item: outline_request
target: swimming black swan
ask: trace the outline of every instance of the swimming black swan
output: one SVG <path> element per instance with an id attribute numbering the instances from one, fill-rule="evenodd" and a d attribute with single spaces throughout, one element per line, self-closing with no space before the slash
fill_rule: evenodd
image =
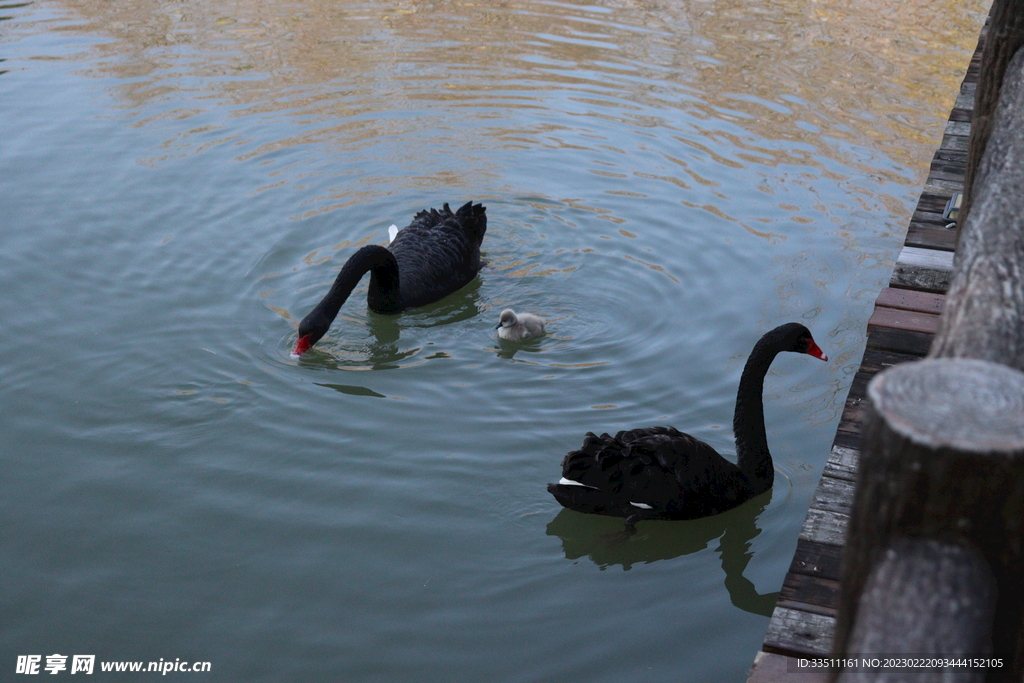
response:
<path id="1" fill-rule="evenodd" d="M 741 374 L 733 421 L 738 463 L 732 464 L 704 442 L 670 427 L 653 427 L 619 432 L 616 436 L 587 434 L 580 450 L 567 453 L 562 462 L 563 475 L 559 484 L 548 484 L 548 491 L 565 507 L 582 512 L 624 517 L 628 533 L 635 531 L 635 523 L 647 519 L 692 519 L 724 512 L 771 488 L 774 480 L 774 469 L 766 438 L 762 398 L 764 377 L 776 355 L 784 351 L 803 353 L 828 360 L 806 327 L 798 323 L 787 323 L 768 332 L 756 343 Z"/>
<path id="2" fill-rule="evenodd" d="M 485 206 L 468 202 L 453 213 L 446 202 L 441 211 L 433 209 L 418 212 L 411 223 L 395 235 L 387 248 L 375 245 L 364 246 L 351 256 L 340 272 L 328 293 L 300 323 L 294 357 L 304 353 L 324 336 L 347 298 L 366 272 L 371 272 L 367 303 L 373 312 L 389 314 L 434 302 L 460 289 L 471 281 L 481 269 L 480 247 L 486 230 Z"/>
<path id="3" fill-rule="evenodd" d="M 521 341 L 542 335 L 545 331 L 545 321 L 537 316 L 529 313 L 517 314 L 511 309 L 506 309 L 501 312 L 498 325 L 496 327 L 500 338 L 513 341 Z"/>

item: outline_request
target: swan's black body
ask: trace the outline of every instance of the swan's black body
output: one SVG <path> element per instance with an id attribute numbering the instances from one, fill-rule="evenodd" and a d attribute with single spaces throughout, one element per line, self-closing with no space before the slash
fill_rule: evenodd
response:
<path id="1" fill-rule="evenodd" d="M 704 442 L 670 427 L 656 427 L 621 431 L 614 436 L 587 434 L 580 450 L 567 453 L 562 462 L 563 480 L 577 483 L 548 484 L 548 490 L 563 506 L 582 512 L 626 517 L 627 528 L 644 519 L 692 519 L 724 512 L 771 488 L 774 481 L 774 469 L 766 438 L 762 399 L 764 378 L 775 356 L 782 351 L 806 353 L 827 360 L 805 327 L 797 323 L 787 323 L 767 333 L 755 345 L 741 375 L 733 422 L 737 451 L 737 464 L 731 463 Z"/>
<path id="2" fill-rule="evenodd" d="M 420 211 L 406 228 L 402 229 L 387 248 L 374 245 L 362 247 L 346 262 L 326 296 L 299 324 L 299 337 L 294 354 L 301 354 L 323 337 L 352 291 L 367 271 L 371 273 L 367 302 L 369 309 L 377 313 L 390 314 L 434 302 L 462 288 L 472 280 L 482 267 L 480 248 L 486 229 L 485 206 L 468 202 L 453 213 L 446 202 L 441 210 Z"/>

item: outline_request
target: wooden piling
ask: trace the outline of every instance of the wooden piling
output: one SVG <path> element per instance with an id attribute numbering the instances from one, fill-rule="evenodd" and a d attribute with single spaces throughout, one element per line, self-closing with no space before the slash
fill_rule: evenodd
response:
<path id="1" fill-rule="evenodd" d="M 864 443 L 845 547 L 834 651 L 840 657 L 911 655 L 957 656 L 1010 655 L 1016 647 L 1017 629 L 1024 604 L 1024 474 L 1024 373 L 983 359 L 941 358 L 903 364 L 879 374 L 870 384 Z M 971 669 L 915 673 L 915 680 L 973 680 Z M 1002 677 L 987 680 L 1021 680 L 1007 659 Z M 886 680 L 901 672 L 882 672 L 870 680 Z"/>
<path id="2" fill-rule="evenodd" d="M 974 106 L 974 114 L 972 122 L 967 164 L 965 170 L 965 190 L 960 212 L 961 225 L 966 225 L 974 200 L 975 180 L 992 131 L 993 114 L 997 106 L 1007 66 L 1012 58 L 1024 44 L 1024 0 L 994 0 L 989 17 L 989 47 L 983 54 Z"/>
<path id="3" fill-rule="evenodd" d="M 872 378 L 885 369 L 924 357 L 939 327 L 939 317 L 946 305 L 944 292 L 952 280 L 956 229 L 942 213 L 954 192 L 962 191 L 975 96 L 988 30 L 986 25 L 967 71 L 940 145 L 934 156 L 928 178 L 910 222 L 907 236 L 889 287 L 881 291 L 867 329 L 867 344 L 859 371 L 855 375 L 825 468 L 812 501 L 761 650 L 755 661 L 748 683 L 788 681 L 822 682 L 829 672 L 797 665 L 804 658 L 831 655 L 839 602 L 839 588 L 844 544 L 852 506 L 854 486 L 860 469 L 863 421 L 867 407 L 867 386 Z M 866 683 L 871 677 L 857 676 Z"/>
<path id="4" fill-rule="evenodd" d="M 864 680 L 846 663 L 872 654 L 980 658 L 994 654 L 1002 665 L 913 672 L 916 681 L 1020 681 L 1024 673 L 1024 470 L 1024 288 L 1024 47 L 1024 1 L 997 2 L 992 14 L 993 24 L 1001 17 L 1000 45 L 986 50 L 983 64 L 998 63 L 1002 88 L 985 122 L 987 139 L 979 143 L 973 132 L 969 160 L 974 160 L 972 203 L 961 227 L 956 264 L 929 358 L 886 370 L 870 381 L 861 459 L 843 554 L 839 605 L 834 636 L 832 681 Z M 909 671 L 875 670 L 867 681 L 904 680 Z M 1005 60 L 1006 44 L 1016 45 L 1016 54 Z M 1008 6 L 1017 6 L 1019 14 L 1008 17 Z M 1007 36 L 1006 26 L 1014 26 L 1019 35 Z M 982 74 L 983 83 L 996 76 Z"/>

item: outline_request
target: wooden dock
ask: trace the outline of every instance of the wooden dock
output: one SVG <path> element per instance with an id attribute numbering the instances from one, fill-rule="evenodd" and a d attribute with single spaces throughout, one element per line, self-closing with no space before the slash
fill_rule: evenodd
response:
<path id="1" fill-rule="evenodd" d="M 794 556 L 769 625 L 761 651 L 757 655 L 747 683 L 791 681 L 824 682 L 828 671 L 796 672 L 796 658 L 830 655 L 836 618 L 841 559 L 858 466 L 862 417 L 867 384 L 879 370 L 926 355 L 936 330 L 952 272 L 956 234 L 942 214 L 952 194 L 963 190 L 970 127 L 983 45 L 987 31 L 984 27 L 944 133 L 941 145 L 932 160 L 929 175 L 909 225 L 906 241 L 896 263 L 890 283 L 879 295 L 867 327 L 867 342 L 861 366 L 854 377 L 829 457 L 807 513 Z"/>

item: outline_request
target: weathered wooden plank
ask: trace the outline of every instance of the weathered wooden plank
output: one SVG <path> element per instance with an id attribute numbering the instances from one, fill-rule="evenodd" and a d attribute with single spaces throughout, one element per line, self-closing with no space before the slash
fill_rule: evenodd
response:
<path id="1" fill-rule="evenodd" d="M 837 512 L 817 509 L 813 507 L 809 509 L 802 529 L 799 538 L 803 540 L 842 546 L 845 542 L 845 535 L 850 516 Z"/>
<path id="2" fill-rule="evenodd" d="M 837 429 L 837 436 L 842 433 L 860 436 L 866 400 L 866 391 L 862 390 L 847 398 Z M 856 471 L 848 475 L 844 475 L 841 463 L 826 464 L 826 467 L 834 478 L 847 479 L 855 478 Z"/>
<path id="3" fill-rule="evenodd" d="M 988 28 L 988 19 L 986 19 L 986 23 L 983 27 L 977 48 L 968 65 L 964 80 L 966 82 L 977 83 L 980 69 L 982 54 Z"/>
<path id="4" fill-rule="evenodd" d="M 952 270 L 945 268 L 934 268 L 897 262 L 893 270 L 893 276 L 889 280 L 889 284 L 893 287 L 903 287 L 914 290 L 923 290 L 927 292 L 946 292 L 952 279 Z"/>
<path id="5" fill-rule="evenodd" d="M 908 288 L 942 292 L 948 289 L 952 276 L 954 253 L 947 251 L 908 246 L 904 246 L 899 255 L 890 281 L 892 285 Z"/>
<path id="6" fill-rule="evenodd" d="M 933 154 L 930 167 L 947 169 L 951 172 L 962 172 L 965 168 L 966 159 L 968 155 L 967 152 L 952 150 L 944 150 L 938 147 Z"/>
<path id="7" fill-rule="evenodd" d="M 854 376 L 844 406 L 844 411 L 859 402 L 859 399 L 863 398 L 866 394 L 866 388 L 871 378 L 871 374 L 858 371 Z"/>
<path id="8" fill-rule="evenodd" d="M 962 184 L 964 181 L 964 170 L 961 166 L 947 163 L 933 161 L 929 169 L 929 174 L 927 180 L 927 184 L 932 184 L 937 181 L 946 181 L 950 183 Z"/>
<path id="9" fill-rule="evenodd" d="M 969 138 L 964 136 L 945 134 L 942 139 L 940 148 L 948 150 L 967 151 L 969 147 Z"/>
<path id="10" fill-rule="evenodd" d="M 854 489 L 854 482 L 847 478 L 836 478 L 831 476 L 823 475 L 820 479 L 809 506 L 820 510 L 836 512 L 848 515 L 851 508 Z"/>
<path id="11" fill-rule="evenodd" d="M 943 228 L 953 221 L 943 216 L 943 213 L 947 202 L 949 201 L 949 197 L 945 198 L 945 201 L 940 201 L 941 197 L 934 196 L 928 202 L 920 201 L 911 218 L 911 223 L 917 222 L 927 227 L 935 228 L 939 227 Z M 954 193 L 950 192 L 950 198 Z"/>
<path id="12" fill-rule="evenodd" d="M 918 205 L 921 209 L 935 212 L 940 214 L 944 211 L 946 204 L 953 193 L 953 191 L 943 189 L 938 191 L 925 191 L 922 187 L 922 191 L 918 201 Z"/>
<path id="13" fill-rule="evenodd" d="M 833 445 L 858 450 L 860 447 L 861 439 L 859 433 L 854 433 L 840 432 L 838 429 L 833 441 Z"/>
<path id="14" fill-rule="evenodd" d="M 954 222 L 943 217 L 941 213 L 935 213 L 924 211 L 915 211 L 912 216 L 910 222 L 910 228 L 917 226 L 928 229 L 953 231 L 953 228 L 947 228 L 947 226 Z M 933 248 L 927 246 L 923 248 Z"/>
<path id="15" fill-rule="evenodd" d="M 972 111 L 967 108 L 954 107 L 950 113 L 949 120 L 959 122 L 970 122 L 972 117 Z"/>
<path id="16" fill-rule="evenodd" d="M 965 168 L 967 157 L 967 152 L 952 150 L 946 150 L 939 148 L 933 155 L 932 164 L 940 163 L 944 163 L 950 166 L 960 168 Z"/>
<path id="17" fill-rule="evenodd" d="M 859 420 L 861 416 L 861 409 L 866 393 L 866 388 L 870 380 L 868 376 L 858 373 L 853 382 L 842 412 L 839 427 L 845 429 L 852 429 L 859 432 Z M 850 427 L 851 423 L 856 426 Z"/>
<path id="18" fill-rule="evenodd" d="M 883 327 L 933 334 L 939 329 L 939 316 L 920 312 L 886 307 L 877 305 L 868 323 L 868 328 Z"/>
<path id="19" fill-rule="evenodd" d="M 835 621 L 833 617 L 818 615 L 782 607 L 776 607 L 768 627 L 763 649 L 768 652 L 792 656 L 809 655 L 829 655 L 834 633 Z"/>
<path id="20" fill-rule="evenodd" d="M 877 327 L 869 330 L 867 347 L 871 348 L 921 356 L 926 355 L 930 347 L 933 335 L 923 333 L 899 330 L 881 327 Z"/>
<path id="21" fill-rule="evenodd" d="M 934 177 L 947 180 L 962 182 L 964 174 L 965 168 L 963 164 L 956 161 L 949 161 L 937 156 L 933 156 L 929 168 L 929 177 Z M 965 153 L 956 153 L 960 155 Z"/>
<path id="22" fill-rule="evenodd" d="M 859 453 L 857 450 L 834 445 L 829 456 L 822 475 L 838 479 L 845 479 L 849 481 L 855 481 L 859 459 Z"/>
<path id="23" fill-rule="evenodd" d="M 939 216 L 942 221 L 941 216 L 945 209 L 946 205 L 953 194 L 952 190 L 943 190 L 945 191 L 934 193 L 922 193 L 919 198 L 916 208 L 917 211 L 927 212 Z"/>
<path id="24" fill-rule="evenodd" d="M 947 251 L 904 246 L 897 258 L 897 263 L 912 266 L 937 269 L 952 270 L 953 266 L 954 257 L 953 253 Z"/>
<path id="25" fill-rule="evenodd" d="M 865 358 L 862 362 L 862 369 L 856 373 L 851 383 L 839 422 L 834 446 L 859 449 L 859 439 L 862 427 L 868 385 L 875 374 L 882 369 L 908 361 L 920 359 L 924 352 L 910 354 L 884 350 L 867 348 Z M 832 463 L 833 452 L 826 466 L 826 471 L 831 477 L 851 479 L 855 477 L 855 467 L 844 473 L 840 463 Z M 901 336 L 911 335 L 930 339 L 933 335 L 923 335 L 918 333 L 890 330 Z M 879 330 L 883 330 L 887 328 L 874 328 L 872 334 Z"/>
<path id="26" fill-rule="evenodd" d="M 778 598 L 777 606 L 831 616 L 835 616 L 838 605 L 838 599 L 839 581 L 802 574 L 788 573 L 785 579 Z"/>
<path id="27" fill-rule="evenodd" d="M 962 185 L 964 181 L 964 171 L 941 164 L 937 165 L 933 163 L 927 180 L 925 185 L 934 185 L 940 182 L 953 183 Z"/>
<path id="28" fill-rule="evenodd" d="M 798 540 L 797 547 L 789 571 L 791 573 L 805 574 L 839 581 L 841 571 L 842 553 L 842 547 L 829 544 Z"/>
<path id="29" fill-rule="evenodd" d="M 876 306 L 880 306 L 895 309 L 900 309 L 938 315 L 942 313 L 945 297 L 939 294 L 904 289 L 882 288 L 876 300 Z"/>
<path id="30" fill-rule="evenodd" d="M 971 125 L 968 123 L 957 121 L 948 121 L 945 131 L 945 134 L 959 136 L 970 136 Z"/>
<path id="31" fill-rule="evenodd" d="M 933 182 L 929 180 L 924 186 L 924 190 L 930 193 L 936 194 L 944 192 L 950 193 L 963 191 L 964 181 L 954 180 L 947 180 L 937 179 Z"/>
<path id="32" fill-rule="evenodd" d="M 922 355 L 916 354 L 902 353 L 873 348 L 867 348 L 863 357 L 861 365 L 857 375 L 863 375 L 869 378 L 881 370 L 906 362 L 919 359 Z"/>
<path id="33" fill-rule="evenodd" d="M 837 438 L 841 435 L 852 438 L 861 439 L 861 425 L 859 421 L 855 419 L 855 420 L 842 420 L 837 427 Z"/>
<path id="34" fill-rule="evenodd" d="M 961 88 L 954 105 L 954 109 L 968 109 L 973 111 L 973 107 L 977 88 L 977 82 L 972 83 L 964 82 Z"/>
<path id="35" fill-rule="evenodd" d="M 953 251 L 956 247 L 956 232 L 952 229 L 946 229 L 945 225 L 949 222 L 938 222 L 931 225 L 914 220 L 909 227 L 905 243 L 908 246 L 919 247 L 931 249 Z"/>
<path id="36" fill-rule="evenodd" d="M 941 212 L 934 213 L 917 211 L 913 214 L 908 227 L 908 232 L 915 228 L 931 230 L 942 231 L 949 233 L 955 233 L 957 225 L 956 217 L 947 217 L 944 213 L 946 204 L 944 204 Z M 908 240 L 903 244 L 906 246 L 947 251 L 954 251 L 955 247 L 922 245 L 913 244 Z"/>
<path id="37" fill-rule="evenodd" d="M 850 421 L 841 421 L 837 427 L 837 439 L 841 436 L 859 440 L 861 437 L 861 424 L 855 420 Z"/>
<path id="38" fill-rule="evenodd" d="M 966 152 L 951 150 L 946 150 L 939 148 L 934 152 L 933 159 L 941 159 L 961 165 L 966 163 L 967 156 Z"/>
<path id="39" fill-rule="evenodd" d="M 828 671 L 819 669 L 798 670 L 798 663 L 796 658 L 760 651 L 755 657 L 753 666 L 746 683 L 827 683 Z"/>

